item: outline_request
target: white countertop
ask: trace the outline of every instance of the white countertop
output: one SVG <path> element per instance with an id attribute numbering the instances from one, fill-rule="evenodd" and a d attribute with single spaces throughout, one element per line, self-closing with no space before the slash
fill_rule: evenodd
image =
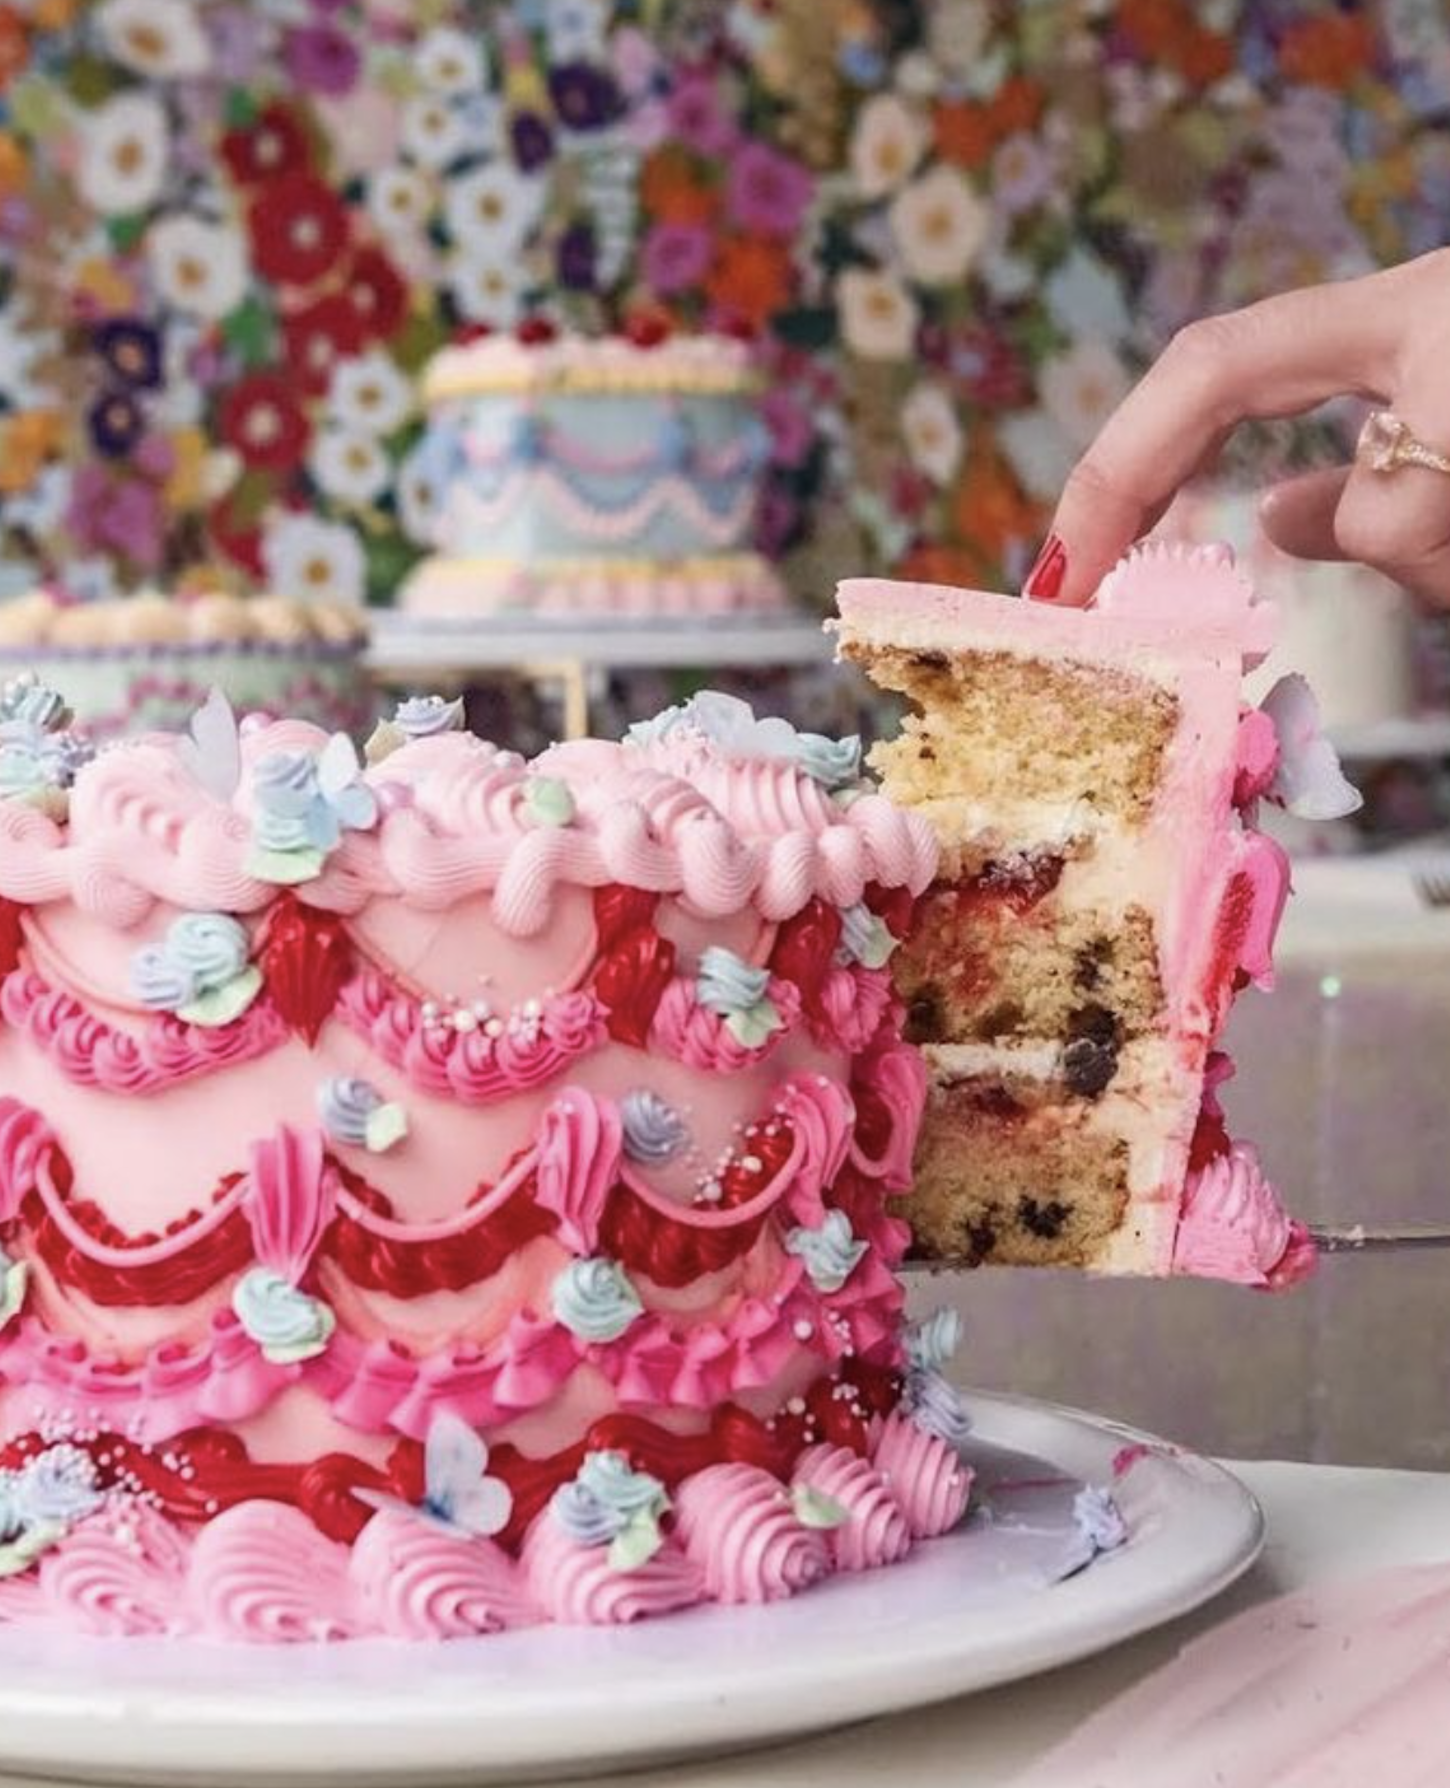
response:
<path id="1" fill-rule="evenodd" d="M 1183 1643 L 1239 1610 L 1284 1591 L 1339 1580 L 1394 1565 L 1450 1560 L 1450 1475 L 1278 1463 L 1234 1463 L 1232 1467 L 1264 1504 L 1270 1536 L 1263 1559 L 1239 1585 L 1200 1612 L 1077 1666 L 983 1694 L 785 1747 L 720 1761 L 607 1778 L 610 1788 L 837 1788 L 879 1788 L 882 1783 L 910 1784 L 912 1788 L 1008 1788 L 1016 1776 L 1074 1730 L 1092 1711 L 1174 1656 Z M 1395 1788 L 1394 1781 L 1382 1777 L 1375 1788 Z"/>

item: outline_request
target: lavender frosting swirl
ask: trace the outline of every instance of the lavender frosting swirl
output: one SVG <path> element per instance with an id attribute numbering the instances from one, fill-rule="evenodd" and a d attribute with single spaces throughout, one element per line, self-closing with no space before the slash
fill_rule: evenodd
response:
<path id="1" fill-rule="evenodd" d="M 337 1076 L 322 1082 L 317 1089 L 317 1107 L 320 1119 L 329 1136 L 341 1143 L 362 1147 L 367 1143 L 369 1117 L 383 1104 L 382 1096 L 371 1083 L 360 1077 Z"/>
<path id="2" fill-rule="evenodd" d="M 464 723 L 464 704 L 461 697 L 450 700 L 436 693 L 406 698 L 399 702 L 394 710 L 393 723 L 410 739 L 433 737 L 450 731 L 461 730 Z"/>
<path id="3" fill-rule="evenodd" d="M 662 1165 L 680 1154 L 689 1143 L 689 1129 L 682 1115 L 661 1096 L 646 1088 L 626 1094 L 620 1105 L 624 1152 L 628 1158 L 646 1165 Z"/>
<path id="4" fill-rule="evenodd" d="M 246 928 L 230 915 L 213 913 L 189 913 L 178 917 L 168 929 L 165 946 L 167 957 L 176 967 L 189 973 L 197 990 L 204 991 L 221 987 L 241 973 L 249 960 L 250 942 Z"/>
<path id="5" fill-rule="evenodd" d="M 971 1423 L 958 1392 L 941 1373 L 933 1369 L 917 1369 L 908 1370 L 902 1396 L 902 1408 L 916 1427 L 954 1448 L 960 1446 L 970 1432 Z"/>
<path id="6" fill-rule="evenodd" d="M 174 1012 L 191 1000 L 195 991 L 195 981 L 190 971 L 172 958 L 164 946 L 154 945 L 139 950 L 132 956 L 129 966 L 129 982 L 134 994 L 148 1010 Z"/>

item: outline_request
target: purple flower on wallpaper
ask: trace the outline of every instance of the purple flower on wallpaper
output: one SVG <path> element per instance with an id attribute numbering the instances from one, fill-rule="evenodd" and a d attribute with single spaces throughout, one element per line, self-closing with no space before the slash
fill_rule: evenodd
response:
<path id="1" fill-rule="evenodd" d="M 242 85 L 252 80 L 270 43 L 271 31 L 269 23 L 247 5 L 234 5 L 209 10 L 204 16 L 212 52 L 211 73 L 220 81 L 234 85 Z"/>
<path id="2" fill-rule="evenodd" d="M 787 238 L 796 232 L 812 196 L 814 183 L 807 169 L 793 158 L 761 142 L 751 141 L 736 153 L 730 164 L 726 190 L 726 209 L 732 221 L 746 231 Z"/>
<path id="3" fill-rule="evenodd" d="M 771 461 L 777 465 L 794 468 L 802 464 L 810 450 L 815 432 L 809 413 L 784 386 L 773 385 L 760 397 L 760 411 L 771 438 Z"/>
<path id="4" fill-rule="evenodd" d="M 510 122 L 509 130 L 515 161 L 520 170 L 526 173 L 534 172 L 550 160 L 554 151 L 553 134 L 546 120 L 537 112 L 525 110 L 515 113 Z"/>
<path id="5" fill-rule="evenodd" d="M 102 392 L 91 405 L 86 416 L 88 434 L 97 452 L 107 458 L 122 459 L 127 457 L 140 438 L 145 426 L 145 417 L 140 405 L 132 393 L 125 390 L 108 390 Z"/>
<path id="6" fill-rule="evenodd" d="M 589 62 L 562 63 L 548 71 L 549 92 L 559 118 L 568 129 L 582 132 L 597 129 L 613 121 L 620 109 L 620 93 L 613 76 L 608 70 Z"/>
<path id="7" fill-rule="evenodd" d="M 115 480 L 98 465 L 81 465 L 73 476 L 68 526 L 77 544 L 90 551 L 119 553 L 139 571 L 150 572 L 158 568 L 162 553 L 163 522 L 160 495 L 155 486 L 136 479 Z"/>
<path id="8" fill-rule="evenodd" d="M 720 156 L 728 151 L 738 139 L 738 123 L 724 102 L 717 82 L 711 73 L 698 72 L 683 76 L 668 98 L 668 115 L 673 134 L 684 146 L 710 157 Z"/>
<path id="9" fill-rule="evenodd" d="M 652 292 L 662 296 L 674 294 L 698 285 L 708 271 L 712 256 L 712 239 L 705 226 L 673 223 L 659 223 L 650 229 L 642 248 L 642 266 L 645 282 Z"/>
<path id="10" fill-rule="evenodd" d="M 615 74 L 625 94 L 632 99 L 643 98 L 656 89 L 664 75 L 664 63 L 658 47 L 645 33 L 633 26 L 624 26 L 615 31 L 610 40 L 610 51 Z"/>
<path id="11" fill-rule="evenodd" d="M 361 68 L 361 55 L 354 41 L 343 30 L 324 24 L 289 29 L 286 35 L 283 54 L 285 65 L 292 79 L 302 88 L 329 97 L 343 97 L 355 87 Z"/>
<path id="12" fill-rule="evenodd" d="M 92 345 L 110 373 L 124 385 L 134 389 L 156 389 L 162 382 L 161 342 L 158 331 L 149 323 L 137 318 L 111 317 L 99 324 L 92 332 Z"/>
<path id="13" fill-rule="evenodd" d="M 578 221 L 568 227 L 560 239 L 557 252 L 558 275 L 562 286 L 574 290 L 590 290 L 594 287 L 596 271 L 596 242 L 592 225 L 586 221 Z"/>
<path id="14" fill-rule="evenodd" d="M 999 146 L 992 160 L 992 195 L 1000 209 L 1009 214 L 1019 213 L 1035 207 L 1052 192 L 1056 181 L 1056 172 L 1053 161 L 1040 139 L 1026 131 L 1011 134 Z"/>

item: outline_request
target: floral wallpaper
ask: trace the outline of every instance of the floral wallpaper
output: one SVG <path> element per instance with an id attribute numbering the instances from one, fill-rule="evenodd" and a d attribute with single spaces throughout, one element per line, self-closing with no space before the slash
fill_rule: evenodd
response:
<path id="1" fill-rule="evenodd" d="M 750 335 L 769 371 L 773 468 L 760 526 L 766 548 L 795 558 L 804 583 L 843 563 L 990 580 L 1019 576 L 1063 472 L 1142 364 L 1183 320 L 1292 282 L 1355 272 L 1440 244 L 1450 223 L 1450 32 L 1440 0 L 1335 5 L 1311 0 L 732 0 L 4 0 L 0 5 L 0 558 L 92 597 L 144 583 L 270 585 L 384 600 L 417 554 L 431 494 L 420 452 L 414 375 L 441 343 L 481 329 L 721 327 Z"/>

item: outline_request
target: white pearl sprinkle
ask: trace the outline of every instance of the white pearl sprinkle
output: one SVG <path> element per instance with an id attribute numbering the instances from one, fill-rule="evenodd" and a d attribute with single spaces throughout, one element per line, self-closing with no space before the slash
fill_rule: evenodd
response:
<path id="1" fill-rule="evenodd" d="M 806 1408 L 804 1398 L 796 1396 L 787 1401 L 786 1408 L 787 1412 L 793 1415 L 804 1415 Z"/>
<path id="2" fill-rule="evenodd" d="M 810 1339 L 813 1333 L 813 1327 L 809 1319 L 801 1318 L 794 1325 L 793 1333 L 798 1340 L 805 1341 Z"/>
<path id="3" fill-rule="evenodd" d="M 495 1017 L 489 1019 L 484 1025 L 484 1031 L 487 1036 L 495 1039 L 503 1034 L 505 1028 L 501 1020 Z"/>
<path id="4" fill-rule="evenodd" d="M 453 1016 L 452 1022 L 454 1030 L 459 1033 L 468 1033 L 476 1030 L 478 1023 L 476 1016 L 471 1010 L 465 1008 L 456 1012 Z"/>

